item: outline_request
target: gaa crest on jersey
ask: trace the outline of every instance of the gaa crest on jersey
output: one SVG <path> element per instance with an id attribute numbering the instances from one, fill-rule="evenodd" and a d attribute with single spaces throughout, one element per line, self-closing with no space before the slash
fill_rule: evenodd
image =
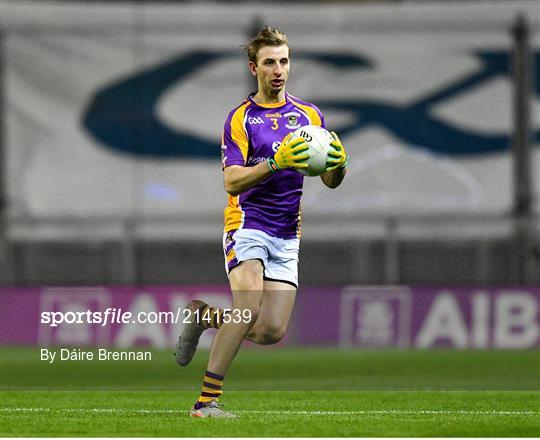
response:
<path id="1" fill-rule="evenodd" d="M 260 117 L 256 116 L 258 117 L 249 117 L 248 119 L 248 123 L 251 125 L 255 125 L 264 124 L 264 120 Z"/>
<path id="2" fill-rule="evenodd" d="M 294 129 L 299 127 L 300 126 L 299 121 L 300 113 L 294 112 L 290 112 L 283 115 L 287 118 L 287 122 L 286 127 L 290 129 Z"/>

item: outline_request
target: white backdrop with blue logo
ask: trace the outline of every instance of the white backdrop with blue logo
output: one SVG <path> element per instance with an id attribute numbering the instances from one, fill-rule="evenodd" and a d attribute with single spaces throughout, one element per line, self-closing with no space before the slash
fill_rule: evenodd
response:
<path id="1" fill-rule="evenodd" d="M 220 219 L 225 201 L 219 157 L 221 132 L 228 111 L 240 103 L 252 87 L 242 46 L 254 21 L 279 27 L 288 34 L 292 51 L 292 67 L 288 92 L 318 105 L 325 115 L 328 127 L 337 131 L 351 156 L 350 172 L 340 190 L 327 190 L 316 177 L 306 179 L 303 211 L 305 216 L 419 213 L 504 213 L 512 204 L 512 165 L 509 150 L 513 118 L 510 73 L 510 27 L 518 12 L 524 13 L 537 31 L 538 14 L 536 2 L 513 2 L 451 4 L 321 5 L 128 5 L 2 2 L 2 8 L 6 157 L 10 214 L 36 217 L 125 216 L 171 215 L 193 219 Z M 538 68 L 532 102 L 534 127 L 533 166 L 540 164 L 540 81 Z M 532 42 L 536 67 L 540 66 L 540 44 L 536 30 Z M 536 173 L 534 189 L 540 195 L 540 179 Z"/>

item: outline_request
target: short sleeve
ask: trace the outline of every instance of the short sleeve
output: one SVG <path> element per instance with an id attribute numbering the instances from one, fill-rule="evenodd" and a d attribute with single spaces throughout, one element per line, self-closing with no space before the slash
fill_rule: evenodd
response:
<path id="1" fill-rule="evenodd" d="M 225 124 L 222 137 L 221 154 L 223 168 L 233 165 L 239 165 L 244 166 L 246 163 L 249 143 L 244 123 L 244 118 L 246 105 L 242 105 L 230 114 Z"/>

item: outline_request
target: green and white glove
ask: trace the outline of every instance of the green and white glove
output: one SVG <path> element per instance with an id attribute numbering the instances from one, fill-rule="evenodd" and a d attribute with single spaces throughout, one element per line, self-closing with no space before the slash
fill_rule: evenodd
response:
<path id="1" fill-rule="evenodd" d="M 288 168 L 299 169 L 308 167 L 307 161 L 309 157 L 307 150 L 310 148 L 303 138 L 297 138 L 291 141 L 292 132 L 285 136 L 273 157 L 268 159 L 268 165 L 273 172 L 274 172 L 280 169 Z"/>
<path id="2" fill-rule="evenodd" d="M 345 168 L 348 164 L 350 158 L 347 154 L 339 138 L 335 132 L 331 132 L 334 139 L 330 144 L 333 149 L 328 150 L 328 157 L 326 167 L 326 171 L 330 171 L 334 170 L 338 168 Z"/>

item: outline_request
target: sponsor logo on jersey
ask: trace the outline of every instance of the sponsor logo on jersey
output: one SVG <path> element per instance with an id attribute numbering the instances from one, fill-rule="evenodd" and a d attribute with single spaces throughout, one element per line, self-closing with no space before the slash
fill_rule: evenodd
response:
<path id="1" fill-rule="evenodd" d="M 294 112 L 290 112 L 283 115 L 288 118 L 287 119 L 288 123 L 287 121 L 286 127 L 290 129 L 298 128 L 300 125 L 299 126 L 299 121 L 300 113 Z"/>
<path id="2" fill-rule="evenodd" d="M 272 145 L 272 149 L 274 152 L 278 152 L 277 151 L 281 143 L 280 141 L 274 141 Z"/>
<path id="3" fill-rule="evenodd" d="M 255 125 L 264 124 L 264 120 L 260 117 L 256 116 L 258 117 L 248 117 L 248 123 L 251 125 Z"/>
<path id="4" fill-rule="evenodd" d="M 268 158 L 265 157 L 250 157 L 247 161 L 247 165 L 256 165 L 263 162 Z"/>
<path id="5" fill-rule="evenodd" d="M 275 113 L 266 113 L 265 116 L 267 118 L 281 118 L 283 115 L 281 113 L 277 112 Z"/>

